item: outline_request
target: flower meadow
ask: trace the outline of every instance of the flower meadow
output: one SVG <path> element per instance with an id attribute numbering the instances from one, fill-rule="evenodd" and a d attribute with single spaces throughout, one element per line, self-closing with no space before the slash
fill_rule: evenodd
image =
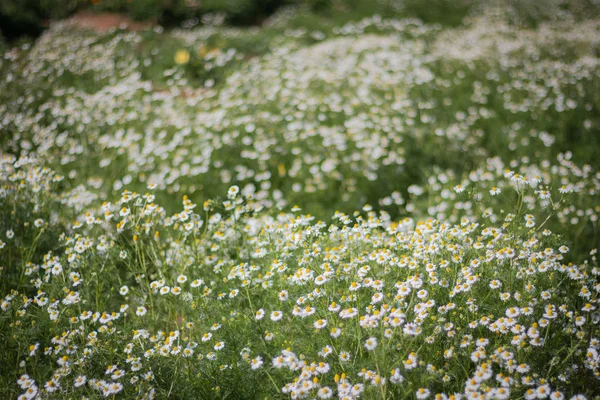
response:
<path id="1" fill-rule="evenodd" d="M 80 29 L 62 21 L 54 24 L 35 42 L 3 47 L 0 62 L 0 380 L 1 398 L 36 399 L 197 399 L 596 399 L 600 394 L 600 266 L 598 262 L 600 199 L 599 141 L 600 19 L 579 19 L 566 12 L 532 27 L 515 23 L 516 11 L 503 3 L 480 3 L 457 28 L 377 15 L 336 24 L 303 24 L 301 10 L 283 9 L 259 28 L 237 29 L 211 23 L 166 31 L 159 27 L 137 32 L 118 29 L 102 33 Z"/>

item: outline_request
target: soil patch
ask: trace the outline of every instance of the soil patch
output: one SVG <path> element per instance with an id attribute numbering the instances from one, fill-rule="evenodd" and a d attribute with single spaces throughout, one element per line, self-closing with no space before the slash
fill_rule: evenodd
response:
<path id="1" fill-rule="evenodd" d="M 134 21 L 123 15 L 116 13 L 98 13 L 80 12 L 69 18 L 67 22 L 75 26 L 86 29 L 91 29 L 100 32 L 105 32 L 117 28 L 135 31 L 145 30 L 153 27 L 156 23 L 148 22 L 142 22 Z"/>

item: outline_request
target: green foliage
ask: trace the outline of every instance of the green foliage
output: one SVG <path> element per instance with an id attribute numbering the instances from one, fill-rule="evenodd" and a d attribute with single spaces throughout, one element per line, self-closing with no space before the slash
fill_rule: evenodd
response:
<path id="1" fill-rule="evenodd" d="M 437 23 L 452 26 L 456 26 L 460 24 L 465 16 L 467 16 L 474 4 L 477 4 L 476 0 L 458 0 L 454 1 L 442 0 L 430 0 L 426 1 L 416 0 L 401 0 L 397 2 L 402 14 L 423 20 L 428 23 Z"/>
<path id="2" fill-rule="evenodd" d="M 48 24 L 48 19 L 60 19 L 68 16 L 84 1 L 80 0 L 3 0 L 0 4 L 0 34 L 13 39 L 23 36 L 38 36 Z"/>
<path id="3" fill-rule="evenodd" d="M 531 26 L 535 26 L 546 21 L 559 20 L 566 18 L 573 18 L 577 20 L 581 20 L 598 17 L 600 14 L 600 4 L 593 0 L 543 0 L 539 1 L 525 0 L 510 0 L 509 3 L 512 9 L 511 16 L 516 24 L 525 24 Z"/>

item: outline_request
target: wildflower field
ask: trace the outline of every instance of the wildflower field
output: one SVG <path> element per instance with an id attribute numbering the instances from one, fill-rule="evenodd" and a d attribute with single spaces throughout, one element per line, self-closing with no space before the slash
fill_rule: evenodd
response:
<path id="1" fill-rule="evenodd" d="M 175 28 L 88 30 L 67 21 L 56 21 L 35 41 L 0 43 L 0 399 L 572 399 L 600 399 L 600 226 L 600 5 L 593 1 L 572 1 L 583 8 L 562 8 L 567 2 L 545 0 L 527 19 L 515 0 L 474 2 L 458 23 L 433 23 L 405 14 L 322 18 L 296 8 L 282 8 L 258 27 L 238 28 L 222 25 L 218 15 Z"/>

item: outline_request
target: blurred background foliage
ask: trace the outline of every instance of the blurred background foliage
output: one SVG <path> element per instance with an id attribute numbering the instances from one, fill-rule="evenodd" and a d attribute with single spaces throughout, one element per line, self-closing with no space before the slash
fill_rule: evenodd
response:
<path id="1" fill-rule="evenodd" d="M 165 26 L 180 26 L 183 22 L 193 20 L 201 21 L 203 16 L 211 14 L 221 14 L 224 18 L 224 23 L 234 26 L 244 26 L 259 25 L 275 12 L 283 7 L 290 6 L 301 7 L 306 11 L 305 15 L 334 20 L 338 23 L 340 18 L 357 19 L 377 13 L 389 17 L 411 17 L 418 18 L 427 23 L 439 23 L 445 25 L 458 25 L 471 10 L 487 0 L 1 0 L 0 5 L 0 33 L 10 40 L 25 36 L 38 36 L 51 20 L 66 18 L 77 12 L 116 12 L 126 15 L 134 20 L 155 22 Z M 584 18 L 600 14 L 600 0 L 500 0 L 509 4 L 514 12 L 513 19 L 515 23 L 533 25 L 546 20 L 561 18 L 566 15 Z"/>
<path id="2" fill-rule="evenodd" d="M 248 26 L 260 24 L 279 9 L 288 6 L 301 7 L 309 15 L 339 20 L 339 18 L 356 19 L 376 13 L 386 16 L 421 18 L 424 22 L 437 22 L 447 24 L 458 24 L 475 2 L 475 0 L 432 0 L 428 1 L 416 0 L 1 0 L 0 5 L 0 31 L 7 39 L 15 39 L 24 36 L 38 36 L 51 20 L 66 18 L 77 12 L 118 12 L 138 21 L 151 21 L 166 26 L 178 26 L 189 20 L 201 20 L 206 14 L 220 14 L 224 16 L 224 23 L 234 26 Z"/>

